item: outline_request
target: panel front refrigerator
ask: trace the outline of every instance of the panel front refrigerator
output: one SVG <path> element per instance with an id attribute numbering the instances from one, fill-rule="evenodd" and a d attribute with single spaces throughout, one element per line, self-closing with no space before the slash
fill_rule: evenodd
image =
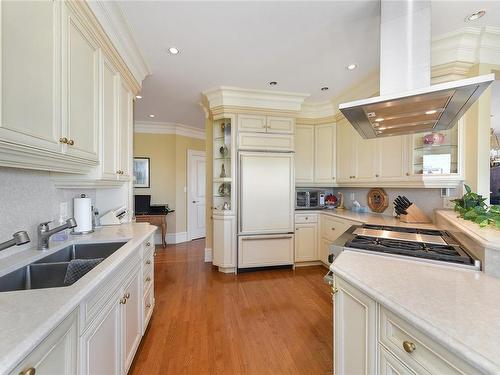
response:
<path id="1" fill-rule="evenodd" d="M 294 259 L 294 153 L 241 151 L 239 155 L 239 182 L 238 253 L 238 268 L 249 268 L 288 265 L 293 265 Z"/>

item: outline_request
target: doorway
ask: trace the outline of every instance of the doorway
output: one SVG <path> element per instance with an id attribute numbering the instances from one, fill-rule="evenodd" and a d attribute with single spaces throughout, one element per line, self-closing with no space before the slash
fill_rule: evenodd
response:
<path id="1" fill-rule="evenodd" d="M 206 212 L 206 197 L 205 193 L 206 175 L 206 155 L 204 151 L 188 150 L 187 161 L 188 166 L 187 171 L 187 219 L 188 227 L 187 229 L 188 241 L 205 237 L 206 233 L 206 222 L 205 218 Z"/>

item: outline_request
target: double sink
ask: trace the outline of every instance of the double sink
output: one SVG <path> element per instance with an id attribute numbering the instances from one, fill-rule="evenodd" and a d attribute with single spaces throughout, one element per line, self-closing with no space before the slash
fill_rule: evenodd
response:
<path id="1" fill-rule="evenodd" d="M 77 244 L 68 246 L 54 253 L 5 275 L 0 277 L 0 292 L 59 287 L 67 286 L 64 281 L 70 260 L 83 259 L 105 259 L 122 247 L 127 242 L 111 242 L 109 243 Z"/>

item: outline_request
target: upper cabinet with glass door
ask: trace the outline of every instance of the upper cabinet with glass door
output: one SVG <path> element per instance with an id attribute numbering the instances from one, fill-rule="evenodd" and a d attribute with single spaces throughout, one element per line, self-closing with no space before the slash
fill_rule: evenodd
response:
<path id="1" fill-rule="evenodd" d="M 213 123 L 213 206 L 215 214 L 220 214 L 231 213 L 234 211 L 235 195 L 234 186 L 235 188 L 234 179 L 236 170 L 235 165 L 234 127 L 235 123 L 235 116 L 224 115 L 224 117 L 215 119 Z"/>
<path id="2" fill-rule="evenodd" d="M 461 119 L 458 124 L 451 129 L 434 132 L 415 134 L 412 137 L 413 144 L 411 161 L 412 163 L 411 169 L 413 177 L 419 177 L 426 181 L 442 181 L 447 180 L 452 185 L 463 179 L 462 156 L 462 152 L 463 148 L 461 144 L 463 130 L 463 122 Z"/>

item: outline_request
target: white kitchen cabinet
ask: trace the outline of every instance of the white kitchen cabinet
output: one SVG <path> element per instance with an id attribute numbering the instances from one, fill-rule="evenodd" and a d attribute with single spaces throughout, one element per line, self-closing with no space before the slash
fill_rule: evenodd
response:
<path id="1" fill-rule="evenodd" d="M 260 132 L 264 133 L 267 131 L 267 127 L 266 116 L 262 115 L 240 114 L 238 116 L 238 131 L 253 132 Z"/>
<path id="2" fill-rule="evenodd" d="M 433 339 L 417 329 L 414 324 L 408 322 L 383 306 L 360 290 L 338 276 L 334 275 L 333 291 L 334 299 L 334 374 L 341 374 L 420 375 L 440 374 L 461 375 L 479 375 L 481 372 L 474 368 L 460 357 L 445 348 Z"/>
<path id="3" fill-rule="evenodd" d="M 132 147 L 133 131 L 133 94 L 122 81 L 120 86 L 119 105 L 119 127 L 118 131 L 119 135 L 118 156 L 119 163 L 118 174 L 120 179 L 125 180 L 130 180 L 132 173 L 132 159 L 133 151 Z"/>
<path id="4" fill-rule="evenodd" d="M 314 182 L 318 184 L 331 184 L 335 182 L 335 169 L 336 159 L 335 134 L 336 128 L 334 124 L 315 125 L 315 151 L 314 174 Z"/>
<path id="5" fill-rule="evenodd" d="M 360 224 L 355 222 L 326 214 L 321 214 L 319 222 L 319 258 L 325 265 L 329 265 L 328 256 L 330 253 L 330 247 L 334 241 L 353 225 Z"/>
<path id="6" fill-rule="evenodd" d="M 334 282 L 334 353 L 334 373 L 339 375 L 343 374 L 370 375 L 378 373 L 376 365 L 377 361 L 377 321 L 376 317 L 377 307 L 375 301 L 370 298 L 338 277 L 334 277 Z"/>
<path id="7" fill-rule="evenodd" d="M 67 154 L 77 157 L 97 161 L 98 159 L 99 84 L 99 50 L 98 43 L 94 38 L 88 28 L 75 12 L 70 3 L 63 2 L 63 25 L 62 40 L 63 52 L 62 77 L 63 129 L 62 136 L 68 140 L 64 145 Z"/>
<path id="8" fill-rule="evenodd" d="M 142 334 L 142 302 L 141 273 L 136 271 L 130 279 L 124 290 L 125 303 L 122 310 L 123 353 L 124 365 L 124 373 L 127 373 L 134 358 L 135 353 L 141 340 Z"/>
<path id="9" fill-rule="evenodd" d="M 213 264 L 219 267 L 219 270 L 223 272 L 233 272 L 236 268 L 237 247 L 236 238 L 236 217 L 233 215 L 217 215 L 213 214 L 213 231 L 214 235 L 213 240 Z"/>
<path id="10" fill-rule="evenodd" d="M 78 373 L 77 368 L 78 323 L 78 312 L 74 311 L 56 328 L 52 331 L 50 335 L 46 338 L 11 372 L 11 375 L 29 375 L 33 374 L 40 375 L 73 375 Z"/>
<path id="11" fill-rule="evenodd" d="M 378 139 L 364 139 L 356 132 L 354 136 L 355 142 L 354 146 L 355 154 L 354 163 L 355 167 L 352 172 L 353 174 L 353 180 L 356 182 L 374 182 L 378 176 L 377 165 L 378 143 Z"/>
<path id="12" fill-rule="evenodd" d="M 119 75 L 113 65 L 109 62 L 107 58 L 103 56 L 102 61 L 102 90 L 101 101 L 102 109 L 101 132 L 101 177 L 104 179 L 116 179 L 118 168 L 118 92 L 120 81 Z"/>
<path id="13" fill-rule="evenodd" d="M 294 118 L 287 117 L 267 116 L 266 119 L 266 124 L 267 132 L 273 133 L 277 133 L 294 134 L 294 128 L 295 122 Z"/>
<path id="14" fill-rule="evenodd" d="M 293 134 L 294 131 L 295 119 L 290 117 L 269 116 L 249 114 L 238 114 L 238 132 L 255 132 L 264 133 Z"/>
<path id="15" fill-rule="evenodd" d="M 314 181 L 315 146 L 315 127 L 312 125 L 295 125 L 295 182 L 298 184 L 312 184 Z"/>
<path id="16" fill-rule="evenodd" d="M 354 175 L 355 175 L 356 165 L 355 130 L 346 120 L 344 120 L 337 123 L 336 150 L 337 156 L 336 161 L 337 159 L 336 179 L 339 184 L 344 183 L 351 183 Z"/>
<path id="17" fill-rule="evenodd" d="M 1 11 L 1 43 L 2 53 L 1 78 L 2 82 L 1 101 L 0 140 L 20 144 L 59 154 L 62 146 L 59 140 L 61 136 L 60 101 L 60 77 L 57 73 L 60 69 L 60 62 L 57 57 L 60 53 L 60 36 L 57 30 L 60 26 L 61 3 L 52 1 L 4 1 L 0 3 Z"/>
<path id="18" fill-rule="evenodd" d="M 311 223 L 307 224 L 296 224 L 295 233 L 295 262 L 318 261 L 318 248 L 317 244 L 318 240 L 317 227 L 317 223 Z"/>
<path id="19" fill-rule="evenodd" d="M 290 134 L 250 133 L 242 132 L 238 134 L 238 150 L 261 151 L 294 152 L 294 136 Z"/>
<path id="20" fill-rule="evenodd" d="M 92 375 L 106 374 L 113 375 L 121 375 L 121 339 L 121 312 L 122 306 L 118 292 L 112 296 L 113 301 L 110 308 L 105 310 L 102 317 L 87 330 L 80 339 L 80 373 Z"/>
<path id="21" fill-rule="evenodd" d="M 395 136 L 391 137 L 381 138 L 377 140 L 378 146 L 377 155 L 377 179 L 384 181 L 406 181 L 409 174 L 408 163 L 408 153 L 409 143 L 408 136 Z"/>

